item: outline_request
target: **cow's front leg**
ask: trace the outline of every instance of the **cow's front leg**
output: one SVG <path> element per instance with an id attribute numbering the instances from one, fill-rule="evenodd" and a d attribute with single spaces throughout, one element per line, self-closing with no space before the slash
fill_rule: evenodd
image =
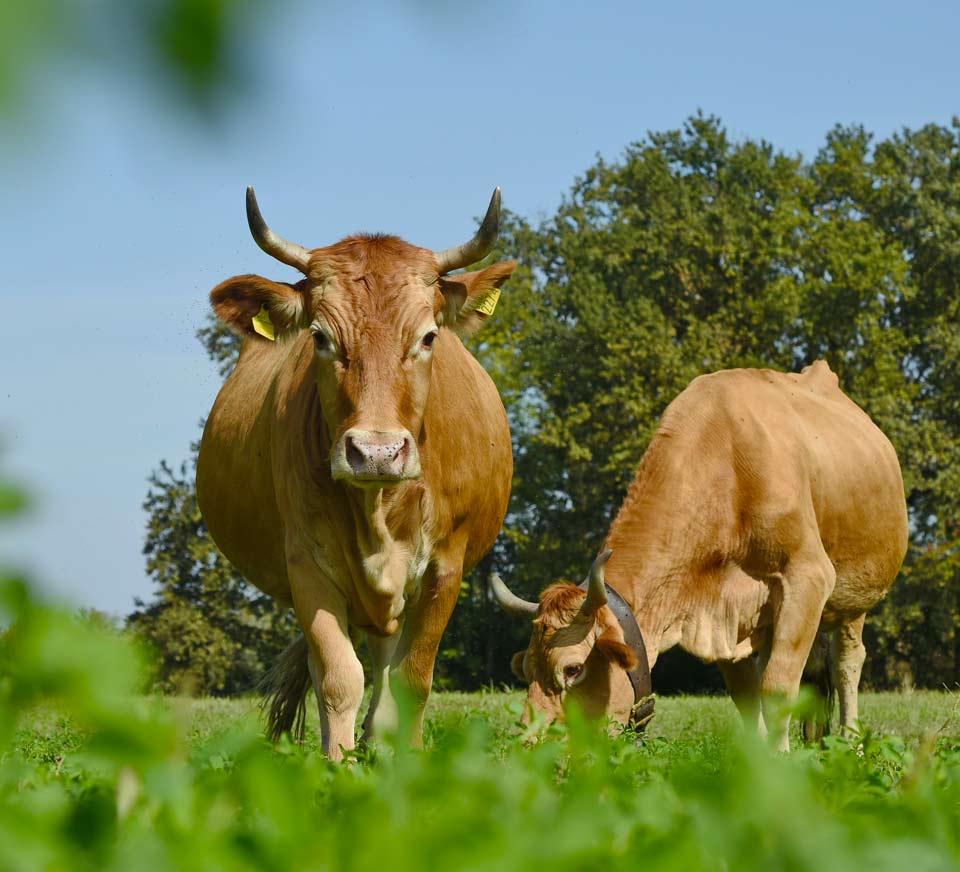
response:
<path id="1" fill-rule="evenodd" d="M 409 691 L 415 706 L 410 743 L 421 748 L 425 708 L 432 685 L 435 660 L 442 636 L 458 599 L 462 576 L 462 564 L 456 568 L 430 570 L 424 580 L 424 587 L 416 603 L 412 605 L 406 617 L 391 671 L 393 680 L 401 682 Z"/>
<path id="2" fill-rule="evenodd" d="M 367 641 L 373 663 L 373 690 L 369 708 L 363 724 L 363 737 L 365 741 L 382 738 L 385 733 L 396 728 L 398 721 L 397 705 L 390 688 L 390 666 L 400 640 L 400 633 L 396 633 L 391 636 L 381 636 L 369 635 Z"/>
<path id="3" fill-rule="evenodd" d="M 308 645 L 310 671 L 319 704 L 323 751 L 332 760 L 342 760 L 343 752 L 355 748 L 356 722 L 364 691 L 363 669 L 348 633 L 346 600 L 328 580 L 306 571 L 298 572 L 299 567 L 291 560 L 288 565 L 295 611 Z"/>
<path id="4" fill-rule="evenodd" d="M 736 662 L 723 662 L 718 664 L 729 694 L 736 706 L 746 727 L 762 738 L 766 738 L 767 732 L 760 706 L 760 678 L 757 665 L 751 656 Z"/>
<path id="5" fill-rule="evenodd" d="M 797 555 L 793 558 L 780 579 L 779 602 L 775 616 L 769 655 L 761 680 L 765 722 L 778 751 L 789 751 L 789 736 L 790 714 L 784 703 L 797 697 L 805 664 L 818 630 L 824 606 L 835 584 L 836 576 L 835 569 L 821 547 L 817 552 Z"/>

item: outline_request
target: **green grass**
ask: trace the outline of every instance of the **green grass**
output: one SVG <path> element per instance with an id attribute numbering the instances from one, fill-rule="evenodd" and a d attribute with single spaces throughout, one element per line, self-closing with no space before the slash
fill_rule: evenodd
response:
<path id="1" fill-rule="evenodd" d="M 879 736 L 899 736 L 912 746 L 916 746 L 933 732 L 943 738 L 960 740 L 960 693 L 932 691 L 913 691 L 909 693 L 860 693 L 861 724 Z M 428 745 L 443 741 L 447 735 L 467 727 L 471 720 L 482 720 L 491 731 L 493 744 L 504 747 L 518 730 L 516 725 L 524 698 L 522 691 L 497 692 L 488 690 L 475 693 L 441 692 L 431 695 L 425 733 Z M 725 696 L 676 696 L 658 698 L 655 717 L 648 730 L 648 735 L 676 741 L 695 740 L 703 736 L 730 736 L 741 731 L 741 721 L 732 702 Z M 199 737 L 209 736 L 229 722 L 256 723 L 258 699 L 186 699 L 179 703 L 189 712 L 192 733 Z M 313 729 L 318 729 L 312 696 L 308 721 Z"/>
<path id="2" fill-rule="evenodd" d="M 915 690 L 909 693 L 862 693 L 860 698 L 861 726 L 877 737 L 897 736 L 912 750 L 929 738 L 960 742 L 960 693 Z M 424 737 L 428 748 L 444 746 L 460 732 L 470 729 L 473 722 L 481 722 L 490 733 L 489 745 L 491 753 L 502 753 L 516 740 L 520 730 L 517 723 L 524 696 L 521 691 L 498 692 L 486 690 L 476 693 L 441 692 L 431 695 Z M 726 696 L 677 696 L 657 698 L 656 715 L 646 735 L 676 744 L 712 739 L 733 740 L 743 728 L 732 702 Z M 187 748 L 198 747 L 224 733 L 238 729 L 260 730 L 259 698 L 246 697 L 230 699 L 159 698 L 157 702 L 175 717 Z M 55 763 L 83 747 L 83 731 L 53 707 L 45 705 L 29 711 L 21 720 L 14 745 L 25 757 L 36 762 Z M 311 751 L 319 750 L 318 721 L 312 696 L 308 716 L 309 732 L 306 745 Z M 794 744 L 800 740 L 795 730 Z"/>
<path id="3" fill-rule="evenodd" d="M 136 653 L 123 638 L 79 624 L 68 615 L 35 602 L 25 586 L 0 582 L 0 612 L 15 624 L 0 640 L 0 872 L 44 870 L 397 870 L 660 869 L 678 870 L 803 869 L 940 870 L 960 866 L 960 735 L 954 697 L 946 693 L 863 694 L 863 732 L 853 740 L 828 738 L 822 745 L 779 756 L 745 735 L 727 698 L 663 698 L 647 737 L 612 736 L 575 718 L 565 727 L 552 727 L 529 742 L 516 725 L 523 698 L 521 693 L 435 694 L 428 710 L 425 752 L 410 752 L 405 736 L 411 713 L 402 706 L 401 730 L 384 745 L 358 752 L 348 764 L 332 764 L 319 753 L 315 734 L 302 746 L 264 741 L 255 700 L 171 699 L 138 696 L 144 675 Z"/>

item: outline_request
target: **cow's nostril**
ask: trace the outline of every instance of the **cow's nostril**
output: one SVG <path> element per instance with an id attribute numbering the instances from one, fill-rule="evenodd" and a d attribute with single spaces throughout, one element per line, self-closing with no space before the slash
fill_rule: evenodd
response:
<path id="1" fill-rule="evenodd" d="M 385 445 L 385 453 L 388 461 L 395 461 L 402 452 L 406 444 L 405 440 L 399 440 L 386 447 Z"/>
<path id="2" fill-rule="evenodd" d="M 366 461 L 364 454 L 358 448 L 351 437 L 347 437 L 346 442 L 346 454 L 348 463 L 353 470 L 358 471 L 362 469 Z"/>

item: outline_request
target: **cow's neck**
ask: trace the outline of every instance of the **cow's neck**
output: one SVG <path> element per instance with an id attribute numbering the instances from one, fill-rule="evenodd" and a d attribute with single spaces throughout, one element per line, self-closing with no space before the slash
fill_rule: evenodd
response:
<path id="1" fill-rule="evenodd" d="M 394 495 L 382 489 L 358 490 L 354 488 L 347 488 L 353 513 L 357 538 L 357 547 L 360 553 L 364 578 L 373 591 L 381 596 L 402 597 L 406 585 L 410 560 L 411 544 L 402 537 L 398 537 L 388 522 L 388 509 Z"/>
<path id="2" fill-rule="evenodd" d="M 411 564 L 424 536 L 423 487 L 416 483 L 403 483 L 393 488 L 361 490 L 348 487 L 348 497 L 354 515 L 357 543 L 363 562 L 363 572 L 370 586 L 380 594 L 402 594 L 412 574 Z"/>
<path id="3" fill-rule="evenodd" d="M 605 547 L 613 548 L 614 556 L 606 568 L 606 580 L 631 606 L 642 634 L 650 668 L 655 664 L 659 653 L 682 641 L 677 635 L 677 628 L 683 626 L 685 618 L 684 588 L 683 583 L 686 573 L 665 555 L 652 546 L 645 548 L 626 544 L 614 537 L 608 539 Z"/>
<path id="4" fill-rule="evenodd" d="M 697 606 L 688 597 L 691 566 L 697 547 L 698 515 L 690 508 L 699 490 L 688 469 L 675 461 L 673 437 L 658 433 L 645 455 L 621 509 L 613 523 L 604 544 L 614 552 L 606 568 L 606 581 L 617 590 L 632 607 L 644 639 L 650 667 L 654 665 L 659 653 L 683 641 L 681 629 L 688 621 L 688 612 Z"/>

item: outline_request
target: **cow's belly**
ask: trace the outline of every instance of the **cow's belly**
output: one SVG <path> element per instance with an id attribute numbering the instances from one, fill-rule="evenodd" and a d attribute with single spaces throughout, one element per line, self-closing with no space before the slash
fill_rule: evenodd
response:
<path id="1" fill-rule="evenodd" d="M 822 622 L 825 630 L 849 621 L 870 610 L 883 598 L 899 572 L 906 550 L 908 538 L 907 515 L 902 493 L 898 486 L 883 498 L 869 501 L 868 514 L 849 513 L 838 526 L 841 535 L 832 541 L 824 541 L 824 547 L 836 571 L 836 582 L 824 608 Z"/>
<path id="2" fill-rule="evenodd" d="M 702 594 L 682 620 L 665 634 L 660 647 L 661 651 L 678 644 L 689 653 L 706 662 L 738 661 L 752 654 L 761 647 L 772 618 L 769 584 L 748 574 L 735 564 L 731 565 L 701 580 L 698 587 Z"/>
<path id="3" fill-rule="evenodd" d="M 292 604 L 281 535 L 264 533 L 269 527 L 256 523 L 256 515 L 241 517 L 232 513 L 230 518 L 220 518 L 216 510 L 208 507 L 217 501 L 215 499 L 210 503 L 202 503 L 201 508 L 208 525 L 212 539 L 222 553 L 244 578 L 264 593 L 287 604 Z"/>
<path id="4" fill-rule="evenodd" d="M 842 564 L 837 567 L 837 581 L 833 591 L 824 607 L 821 622 L 821 629 L 830 630 L 847 623 L 872 609 L 885 597 L 899 570 L 902 557 L 891 557 L 882 554 L 870 556 L 866 559 Z"/>

